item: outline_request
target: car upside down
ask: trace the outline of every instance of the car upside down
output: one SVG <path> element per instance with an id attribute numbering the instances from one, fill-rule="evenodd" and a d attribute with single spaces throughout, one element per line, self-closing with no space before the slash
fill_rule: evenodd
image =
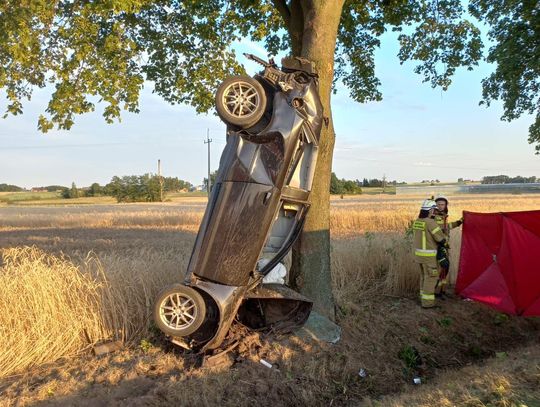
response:
<path id="1" fill-rule="evenodd" d="M 219 169 L 195 243 L 183 282 L 164 288 L 158 295 L 153 311 L 155 323 L 173 342 L 186 348 L 202 351 L 215 349 L 220 346 L 235 319 L 250 328 L 259 329 L 279 327 L 282 332 L 303 326 L 311 311 L 312 301 L 283 284 L 287 278 L 278 281 L 269 278 L 283 260 L 301 231 L 310 205 L 309 199 L 317 160 L 318 145 L 323 123 L 323 110 L 318 91 L 318 77 L 311 62 L 300 58 L 284 58 L 280 70 L 273 61 L 267 62 L 249 54 L 244 55 L 264 66 L 264 70 L 255 76 L 235 76 L 225 79 L 216 92 L 216 108 L 219 116 L 227 125 L 227 143 L 220 160 Z"/>

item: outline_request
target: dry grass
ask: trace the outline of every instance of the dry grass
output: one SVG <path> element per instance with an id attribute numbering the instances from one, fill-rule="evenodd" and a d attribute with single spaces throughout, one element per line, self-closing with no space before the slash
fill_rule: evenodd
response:
<path id="1" fill-rule="evenodd" d="M 331 227 L 333 235 L 342 236 L 353 235 L 368 232 L 380 232 L 403 231 L 407 228 L 409 224 L 418 214 L 422 198 L 406 196 L 382 196 L 347 197 L 343 200 L 336 198 L 332 199 L 331 222 Z M 527 195 L 463 195 L 450 197 L 450 220 L 455 220 L 461 217 L 462 211 L 485 212 L 518 211 L 540 209 L 540 197 L 537 193 Z"/>
<path id="2" fill-rule="evenodd" d="M 10 212 L 5 214 L 0 214 L 0 223 L 4 229 L 74 228 L 171 228 L 181 230 L 197 231 L 204 211 L 204 207 L 189 209 L 180 208 L 170 209 L 166 206 L 148 205 L 150 206 L 134 205 L 131 210 L 125 210 L 127 207 L 104 206 L 100 207 L 76 208 L 77 210 L 70 208 L 47 208 L 43 209 L 29 208 L 26 212 L 24 208 L 9 208 Z M 51 209 L 59 209 L 54 211 Z"/>
<path id="3" fill-rule="evenodd" d="M 0 227 L 17 229 L 26 228 L 115 228 L 119 227 L 136 228 L 168 228 L 182 230 L 196 231 L 202 218 L 206 201 L 205 197 L 186 197 L 176 199 L 172 202 L 155 204 L 102 205 L 85 207 L 45 208 L 6 208 L 0 214 Z M 421 197 L 383 195 L 368 195 L 364 196 L 346 196 L 343 200 L 332 196 L 331 219 L 331 229 L 334 236 L 338 237 L 359 235 L 368 232 L 403 232 L 418 213 Z M 540 196 L 536 194 L 524 195 L 463 195 L 450 198 L 450 209 L 451 221 L 460 218 L 462 210 L 481 212 L 492 212 L 540 209 Z"/>
<path id="4" fill-rule="evenodd" d="M 60 193 L 56 192 L 42 192 L 38 193 L 28 192 L 0 192 L 0 206 L 22 206 L 29 207 L 45 205 L 50 206 L 67 206 L 94 205 L 117 204 L 117 199 L 110 196 L 84 197 L 68 199 L 62 198 Z M 171 193 L 166 195 L 165 202 L 206 202 L 207 198 L 205 194 L 200 192 L 192 193 Z"/>
<path id="5" fill-rule="evenodd" d="M 520 350 L 509 355 L 505 353 L 500 358 L 493 358 L 484 366 L 470 366 L 458 371 L 450 371 L 437 378 L 436 382 L 423 387 L 412 393 L 386 397 L 379 401 L 366 402 L 366 406 L 389 407 L 402 407 L 406 406 L 429 407 L 433 406 L 448 407 L 458 406 L 473 407 L 503 407 L 540 406 L 540 349 L 533 345 Z"/>
<path id="6" fill-rule="evenodd" d="M 0 234 L 3 263 L 0 267 L 0 327 L 0 377 L 22 371 L 31 366 L 85 350 L 94 342 L 104 339 L 119 339 L 134 343 L 147 335 L 151 305 L 156 292 L 164 286 L 180 279 L 185 269 L 204 207 L 204 199 L 196 198 L 182 204 L 116 205 L 91 206 L 82 208 L 4 208 L 0 211 Z M 348 315 L 358 308 L 358 298 L 377 298 L 383 294 L 415 297 L 418 285 L 418 274 L 410 254 L 410 242 L 404 232 L 407 225 L 416 214 L 420 199 L 371 196 L 333 200 L 331 218 L 333 242 L 332 257 L 334 292 L 341 315 Z M 460 210 L 491 211 L 533 209 L 540 207 L 540 196 L 469 197 L 452 198 L 451 211 L 456 217 Z M 453 274 L 457 265 L 460 232 L 456 231 L 452 239 Z"/>
<path id="7" fill-rule="evenodd" d="M 20 197 L 16 195 L 11 197 L 11 200 L 5 200 L 5 204 L 20 206 L 34 206 L 38 205 L 59 206 L 83 205 L 112 204 L 117 202 L 115 198 L 109 196 L 95 197 L 84 197 L 69 199 L 58 197 L 59 194 L 46 196 L 45 194 L 55 194 L 53 193 L 43 193 L 43 197 L 36 199 L 32 194 L 25 197 Z"/>
<path id="8" fill-rule="evenodd" d="M 4 263 L 0 277 L 0 307 L 3 311 L 0 315 L 0 344 L 2 351 L 0 358 L 0 376 L 4 376 L 36 364 L 49 361 L 62 356 L 83 350 L 88 344 L 109 335 L 104 316 L 100 312 L 103 308 L 102 303 L 101 282 L 89 273 L 81 273 L 78 268 L 65 259 L 50 256 L 39 250 L 30 248 L 4 249 L 1 253 Z"/>
<path id="9" fill-rule="evenodd" d="M 75 262 L 63 256 L 52 256 L 33 246 L 0 250 L 0 256 L 3 260 L 0 276 L 0 338 L 0 377 L 18 372 L 40 363 L 47 362 L 83 351 L 100 340 L 117 339 L 127 342 L 138 339 L 147 331 L 151 304 L 158 290 L 179 278 L 178 264 L 173 261 L 170 254 L 142 249 L 138 253 L 139 257 L 128 258 L 104 254 L 99 261 L 94 254 Z"/>
<path id="10" fill-rule="evenodd" d="M 361 236 L 341 238 L 334 237 L 332 244 L 332 273 L 334 294 L 339 305 L 346 307 L 348 302 L 355 298 L 385 294 L 392 295 L 416 295 L 418 291 L 419 268 L 414 261 L 411 248 L 412 243 L 411 238 L 404 233 L 377 233 L 367 232 Z M 451 283 L 455 282 L 459 260 L 459 251 L 461 239 L 461 230 L 452 230 L 450 255 L 451 265 L 449 279 Z"/>

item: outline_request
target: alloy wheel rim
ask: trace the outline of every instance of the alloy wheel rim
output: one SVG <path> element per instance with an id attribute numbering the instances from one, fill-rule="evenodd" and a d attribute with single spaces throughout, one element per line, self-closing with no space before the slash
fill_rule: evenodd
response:
<path id="1" fill-rule="evenodd" d="M 197 308 L 194 300 L 190 297 L 180 293 L 173 293 L 166 297 L 162 302 L 160 306 L 160 318 L 163 323 L 169 327 L 176 330 L 185 329 L 192 325 L 196 319 L 197 315 Z"/>
<path id="2" fill-rule="evenodd" d="M 231 84 L 225 90 L 222 97 L 222 103 L 226 108 L 229 114 L 235 117 L 242 118 L 247 117 L 253 114 L 259 105 L 259 95 L 257 89 L 252 85 L 246 82 L 239 81 Z"/>

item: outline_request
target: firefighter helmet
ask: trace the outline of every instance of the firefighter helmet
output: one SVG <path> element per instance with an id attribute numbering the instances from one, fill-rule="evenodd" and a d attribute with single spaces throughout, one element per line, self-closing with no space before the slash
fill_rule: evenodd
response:
<path id="1" fill-rule="evenodd" d="M 441 200 L 445 201 L 448 206 L 448 200 L 445 196 L 441 195 L 440 195 L 438 196 L 433 200 L 436 202 Z"/>
<path id="2" fill-rule="evenodd" d="M 435 201 L 431 199 L 426 199 L 422 204 L 421 210 L 428 210 L 435 209 L 437 206 Z"/>

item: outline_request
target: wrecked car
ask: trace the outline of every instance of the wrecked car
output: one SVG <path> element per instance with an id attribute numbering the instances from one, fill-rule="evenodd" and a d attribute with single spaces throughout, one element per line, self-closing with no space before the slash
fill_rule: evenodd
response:
<path id="1" fill-rule="evenodd" d="M 227 78 L 219 87 L 216 94 L 216 111 L 227 126 L 227 142 L 221 157 L 218 172 L 194 246 L 183 282 L 164 288 L 157 297 L 153 312 L 156 324 L 174 343 L 189 349 L 204 351 L 218 348 L 235 320 L 252 329 L 281 327 L 290 330 L 302 326 L 310 314 L 312 302 L 287 286 L 281 263 L 300 233 L 310 204 L 309 198 L 317 159 L 318 146 L 323 120 L 323 110 L 318 91 L 318 77 L 311 62 L 300 58 L 284 58 L 280 70 L 273 61 L 267 62 L 249 54 L 244 55 L 262 65 L 265 69 L 254 77 L 236 76 Z M 277 270 L 283 273 L 268 283 L 268 277 Z"/>

